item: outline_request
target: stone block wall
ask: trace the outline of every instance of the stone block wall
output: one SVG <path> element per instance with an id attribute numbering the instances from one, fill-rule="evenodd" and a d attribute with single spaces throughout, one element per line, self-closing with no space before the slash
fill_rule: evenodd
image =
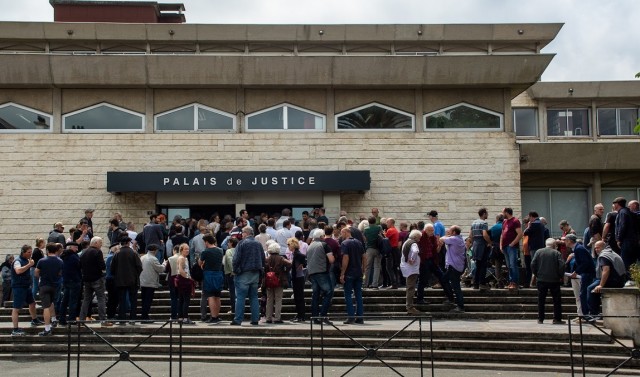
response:
<path id="1" fill-rule="evenodd" d="M 445 225 L 460 224 L 466 232 L 481 206 L 489 208 L 490 220 L 505 206 L 511 206 L 517 214 L 520 210 L 520 177 L 518 151 L 512 134 L 503 132 L 377 132 L 338 133 L 267 133 L 209 134 L 205 133 L 139 134 L 3 134 L 0 140 L 0 169 L 4 172 L 3 183 L 0 187 L 0 254 L 17 253 L 24 243 L 33 245 L 36 237 L 46 237 L 56 221 L 64 222 L 67 231 L 83 217 L 85 208 L 94 208 L 94 234 L 106 238 L 108 221 L 116 210 L 121 212 L 126 221 L 133 221 L 139 230 L 148 218 L 147 211 L 155 211 L 155 193 L 125 193 L 118 195 L 106 192 L 106 171 L 161 171 L 290 170 L 371 170 L 371 191 L 360 193 L 346 192 L 341 195 L 341 207 L 354 217 L 361 213 L 369 215 L 371 207 L 378 207 L 382 216 L 396 218 L 397 222 L 426 220 L 426 211 L 436 209 Z"/>

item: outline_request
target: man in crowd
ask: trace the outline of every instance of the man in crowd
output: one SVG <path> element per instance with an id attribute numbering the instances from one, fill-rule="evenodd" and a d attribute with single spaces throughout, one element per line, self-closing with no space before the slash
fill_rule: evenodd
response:
<path id="1" fill-rule="evenodd" d="M 126 236 L 120 239 L 120 251 L 114 255 L 110 268 L 111 272 L 114 276 L 114 284 L 118 293 L 119 302 L 118 317 L 120 325 L 124 325 L 126 318 L 126 309 L 129 308 L 129 320 L 131 325 L 135 324 L 137 307 L 137 296 L 138 288 L 140 284 L 139 277 L 142 271 L 142 265 L 139 256 L 129 246 L 131 240 Z M 127 297 L 129 301 L 127 306 Z"/>
<path id="2" fill-rule="evenodd" d="M 453 302 L 453 295 L 451 291 L 455 292 L 456 300 L 456 306 L 452 310 L 453 312 L 464 313 L 464 300 L 460 284 L 460 277 L 464 271 L 466 248 L 465 242 L 461 235 L 461 230 L 459 226 L 455 225 L 449 229 L 449 236 L 440 237 L 439 242 L 442 248 L 445 244 L 448 248 L 445 263 L 446 270 L 445 275 L 445 279 L 449 284 L 451 288 L 448 293 L 448 299 L 447 304 Z"/>
<path id="3" fill-rule="evenodd" d="M 519 242 L 523 235 L 523 233 L 520 221 L 514 216 L 512 208 L 507 207 L 502 211 L 505 218 L 503 222 L 502 232 L 500 240 L 500 250 L 505 256 L 509 270 L 509 290 L 517 290 L 519 287 Z"/>
<path id="4" fill-rule="evenodd" d="M 164 262 L 164 247 L 163 249 L 164 241 L 164 225 L 159 223 L 158 215 L 152 214 L 150 217 L 150 221 L 144 226 L 142 231 L 143 235 L 143 243 L 145 244 L 140 246 L 144 246 L 143 250 L 146 250 L 146 246 L 153 244 L 158 245 L 160 248 L 157 256 L 160 263 Z"/>
<path id="5" fill-rule="evenodd" d="M 433 224 L 425 224 L 421 237 L 418 242 L 420 261 L 420 272 L 419 277 L 416 303 L 420 305 L 425 305 L 429 303 L 424 299 L 424 291 L 428 286 L 430 275 L 434 274 L 444 291 L 445 296 L 449 298 L 453 297 L 451 291 L 451 287 L 446 278 L 445 280 L 444 274 L 439 265 L 439 251 L 441 248 L 438 241 Z M 446 302 L 453 306 L 453 300 L 451 299 Z"/>
<path id="6" fill-rule="evenodd" d="M 330 308 L 333 295 L 333 288 L 329 274 L 331 265 L 335 260 L 332 252 L 328 245 L 323 241 L 325 234 L 324 229 L 315 229 L 311 235 L 313 241 L 309 246 L 307 250 L 307 267 L 310 281 L 312 285 L 312 302 L 311 307 L 312 317 L 326 317 Z M 320 324 L 322 320 L 315 318 L 315 323 Z M 320 306 L 320 299 L 322 295 L 322 306 Z M 326 323 L 330 323 L 327 319 Z"/>
<path id="7" fill-rule="evenodd" d="M 62 244 L 56 243 L 48 243 L 46 247 L 47 253 L 47 257 L 40 260 L 37 265 L 35 271 L 34 276 L 39 279 L 39 290 L 45 325 L 45 329 L 37 335 L 42 336 L 48 336 L 52 335 L 51 328 L 57 325 L 56 314 L 54 308 L 54 300 L 59 287 L 63 269 L 63 261 L 58 256 L 62 249 Z"/>
<path id="8" fill-rule="evenodd" d="M 64 227 L 62 223 L 58 222 L 54 224 L 54 228 L 49 234 L 47 241 L 49 243 L 59 243 L 63 245 L 65 245 L 66 241 L 65 237 L 63 233 L 64 231 Z"/>
<path id="9" fill-rule="evenodd" d="M 391 289 L 397 289 L 402 283 L 402 276 L 399 269 L 401 255 L 400 246 L 400 234 L 398 230 L 395 226 L 395 219 L 391 218 L 387 218 L 387 229 L 385 234 L 389 241 L 391 248 L 391 253 L 390 258 L 387 259 L 387 269 L 391 282 Z"/>
<path id="10" fill-rule="evenodd" d="M 25 304 L 28 305 L 29 312 L 32 319 L 31 326 L 35 327 L 44 323 L 37 318 L 36 313 L 35 302 L 30 287 L 32 280 L 29 272 L 34 263 L 32 257 L 32 247 L 28 245 L 24 245 L 21 249 L 20 254 L 14 261 L 11 272 L 11 283 L 13 299 L 12 311 L 11 315 L 13 327 L 12 336 L 25 336 L 24 330 L 18 327 L 19 315 L 19 310 L 23 308 Z"/>
<path id="11" fill-rule="evenodd" d="M 381 256 L 378 247 L 378 242 L 382 231 L 380 226 L 376 224 L 376 218 L 373 216 L 369 216 L 368 221 L 369 227 L 363 231 L 366 245 L 366 259 L 367 263 L 365 271 L 365 278 L 364 283 L 370 288 L 378 289 L 379 283 L 381 268 Z M 370 273 L 373 268 L 373 274 Z"/>
<path id="12" fill-rule="evenodd" d="M 248 296 L 250 302 L 251 314 L 251 325 L 259 325 L 260 311 L 258 297 L 258 286 L 265 261 L 265 255 L 261 244 L 254 237 L 253 229 L 247 225 L 242 232 L 242 239 L 236 247 L 233 257 L 233 271 L 235 275 L 234 281 L 236 293 L 236 303 L 234 320 L 229 324 L 241 326 L 244 315 L 245 300 Z"/>
<path id="13" fill-rule="evenodd" d="M 291 225 L 290 219 L 286 219 L 282 222 L 282 226 L 277 231 L 275 241 L 279 244 L 280 248 L 280 255 L 284 255 L 288 248 L 287 241 L 288 239 L 293 237 L 295 235 L 290 231 Z"/>
<path id="14" fill-rule="evenodd" d="M 143 255 L 140 259 L 142 267 L 142 271 L 140 275 L 141 299 L 141 319 L 144 321 L 148 321 L 151 319 L 149 315 L 155 292 L 158 287 L 160 287 L 159 280 L 160 273 L 164 272 L 166 264 L 166 260 L 164 265 L 159 263 L 156 254 L 159 250 L 158 245 L 152 244 L 147 247 L 147 253 Z"/>
<path id="15" fill-rule="evenodd" d="M 587 247 L 591 248 L 595 242 L 599 241 L 603 239 L 603 230 L 604 226 L 602 218 L 604 214 L 604 207 L 602 203 L 599 203 L 594 206 L 594 213 L 590 218 L 588 227 L 590 236 L 590 240 L 584 240 Z"/>
<path id="16" fill-rule="evenodd" d="M 621 257 L 624 263 L 627 274 L 632 263 L 636 263 L 640 254 L 640 247 L 638 243 L 638 238 L 639 238 L 636 215 L 626 206 L 626 199 L 622 197 L 618 197 L 613 202 L 614 208 L 618 213 L 615 222 L 615 240 L 621 252 Z"/>
<path id="17" fill-rule="evenodd" d="M 94 209 L 86 209 L 85 211 L 85 215 L 80 221 L 80 223 L 86 223 L 87 225 L 87 232 L 86 236 L 88 240 L 92 239 L 94 234 L 93 231 L 93 227 L 92 218 L 94 213 Z"/>
<path id="18" fill-rule="evenodd" d="M 489 230 L 491 241 L 491 257 L 493 260 L 496 278 L 498 282 L 497 287 L 500 288 L 504 288 L 504 285 L 502 277 L 503 270 L 502 267 L 505 260 L 504 254 L 500 250 L 500 240 L 502 232 L 502 226 L 504 219 L 504 215 L 501 213 L 496 216 L 496 222 Z"/>
<path id="19" fill-rule="evenodd" d="M 536 251 L 545 247 L 545 228 L 541 221 L 537 211 L 530 211 L 528 215 L 529 221 L 523 233 L 523 237 L 526 236 L 528 240 L 529 253 L 524 255 L 525 263 L 527 274 L 525 281 L 525 287 L 529 286 L 532 277 L 530 268 L 532 259 Z"/>
<path id="20" fill-rule="evenodd" d="M 112 326 L 112 323 L 106 321 L 105 303 L 105 281 L 104 274 L 106 267 L 103 255 L 101 248 L 103 244 L 102 238 L 96 236 L 91 239 L 89 248 L 83 252 L 80 258 L 80 264 L 82 273 L 82 277 L 84 285 L 83 296 L 83 300 L 80 315 L 80 320 L 84 321 L 88 315 L 90 305 L 95 293 L 98 305 L 98 313 L 102 326 Z"/>
<path id="21" fill-rule="evenodd" d="M 344 324 L 363 324 L 363 300 L 362 296 L 363 274 L 364 267 L 366 264 L 366 259 L 364 247 L 361 242 L 353 238 L 348 227 L 343 227 L 341 231 L 342 242 L 340 246 L 342 257 L 340 283 L 344 285 L 344 293 L 347 315 L 348 317 Z M 355 297 L 356 305 L 355 313 L 352 300 L 352 295 Z"/>
<path id="22" fill-rule="evenodd" d="M 62 274 L 63 286 L 63 299 L 59 316 L 59 321 L 61 325 L 66 325 L 68 321 L 75 321 L 79 314 L 78 306 L 80 298 L 80 292 L 82 285 L 82 275 L 80 263 L 80 258 L 78 255 L 78 244 L 74 242 L 66 243 L 66 247 L 61 256 L 63 263 L 63 270 Z"/>
<path id="23" fill-rule="evenodd" d="M 486 290 L 490 288 L 486 283 L 486 274 L 490 251 L 491 239 L 488 232 L 488 225 L 486 221 L 488 213 L 486 208 L 481 208 L 478 212 L 479 218 L 474 221 L 471 226 L 472 250 L 473 254 L 472 256 L 476 263 L 476 272 L 474 278 L 474 289 L 479 289 Z"/>
<path id="24" fill-rule="evenodd" d="M 567 261 L 568 264 L 571 260 L 574 260 L 574 271 L 571 276 L 572 280 L 572 285 L 578 285 L 578 293 L 577 297 L 579 302 L 578 309 L 579 315 L 586 315 L 590 314 L 587 302 L 587 292 L 589 286 L 591 285 L 595 278 L 595 265 L 590 251 L 586 249 L 583 245 L 577 242 L 577 236 L 570 234 L 565 237 L 565 244 L 572 252 Z M 599 313 L 591 313 L 595 315 Z"/>
<path id="25" fill-rule="evenodd" d="M 550 238 L 545 241 L 546 247 L 537 251 L 534 256 L 531 265 L 533 276 L 532 285 L 535 283 L 538 290 L 538 324 L 543 324 L 545 317 L 545 301 L 548 293 L 550 290 L 553 300 L 554 313 L 553 316 L 553 324 L 564 324 L 562 317 L 561 293 L 560 291 L 562 279 L 564 275 L 564 261 L 560 252 L 555 249 L 555 240 Z"/>
<path id="26" fill-rule="evenodd" d="M 602 241 L 596 241 L 594 249 L 597 256 L 596 273 L 596 278 L 593 282 L 587 289 L 587 298 L 590 316 L 586 320 L 594 320 L 598 318 L 601 311 L 600 307 L 601 303 L 601 288 L 619 288 L 623 287 L 626 281 L 626 270 L 622 258 L 617 254 L 608 246 Z"/>

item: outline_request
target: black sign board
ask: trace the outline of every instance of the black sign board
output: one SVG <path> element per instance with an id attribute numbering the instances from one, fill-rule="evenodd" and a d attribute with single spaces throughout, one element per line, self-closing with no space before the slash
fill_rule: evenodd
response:
<path id="1" fill-rule="evenodd" d="M 112 192 L 210 192 L 235 191 L 361 191 L 370 189 L 370 171 L 278 171 L 260 172 L 256 171 L 242 172 L 226 172 L 107 172 L 107 191 Z"/>

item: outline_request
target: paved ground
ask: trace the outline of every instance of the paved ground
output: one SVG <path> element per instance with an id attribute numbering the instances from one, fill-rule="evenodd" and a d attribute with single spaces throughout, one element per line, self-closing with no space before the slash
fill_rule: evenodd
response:
<path id="1" fill-rule="evenodd" d="M 296 366 L 288 364 L 280 366 L 255 364 L 242 365 L 234 364 L 184 363 L 182 376 L 213 376 L 236 377 L 258 376 L 279 377 L 296 377 L 311 376 L 311 369 L 307 366 Z M 15 377 L 67 376 L 66 363 L 61 361 L 33 362 L 8 362 L 2 361 L 2 370 L 10 371 L 7 375 Z M 481 370 L 477 371 L 460 369 L 436 369 L 434 375 L 440 377 L 487 376 L 512 377 L 567 377 L 571 375 L 549 372 L 518 372 Z M 354 377 L 398 376 L 392 370 L 381 367 L 359 367 L 350 372 L 347 376 Z M 145 375 L 130 364 L 120 363 L 103 375 L 106 376 L 132 377 Z M 85 362 L 81 363 L 81 376 L 97 376 L 112 364 L 105 362 Z M 161 364 L 141 363 L 140 366 L 153 377 L 169 376 L 168 364 Z M 340 376 L 346 372 L 348 368 L 326 367 L 323 375 L 329 377 Z M 420 371 L 416 369 L 400 369 L 399 372 L 408 377 L 415 376 L 420 376 Z M 172 376 L 179 376 L 178 366 L 174 366 Z M 320 368 L 315 368 L 314 376 L 322 376 Z M 431 370 L 424 370 L 424 376 L 431 376 Z M 76 376 L 76 368 L 71 368 L 71 376 Z"/>

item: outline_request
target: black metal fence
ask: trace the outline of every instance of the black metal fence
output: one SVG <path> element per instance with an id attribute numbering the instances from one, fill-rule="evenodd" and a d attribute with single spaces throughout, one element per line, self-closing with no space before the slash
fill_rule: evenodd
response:
<path id="1" fill-rule="evenodd" d="M 425 363 L 427 363 L 433 377 L 434 375 L 433 332 L 433 318 L 429 316 L 417 316 L 413 317 L 401 316 L 362 316 L 364 324 L 377 320 L 407 322 L 403 326 L 389 337 L 379 339 L 377 345 L 369 345 L 358 339 L 357 332 L 358 324 L 347 327 L 338 327 L 331 320 L 344 320 L 346 317 L 322 317 L 312 317 L 310 322 L 311 370 L 311 376 L 313 377 L 316 361 L 315 353 L 319 348 L 321 376 L 324 377 L 325 371 L 325 360 L 327 351 L 332 349 L 325 344 L 325 339 L 328 329 L 333 333 L 337 333 L 350 341 L 351 347 L 362 352 L 353 359 L 360 359 L 340 376 L 345 376 L 368 360 L 376 360 L 399 376 L 404 376 L 388 359 L 381 350 L 389 346 L 394 339 L 399 339 L 401 335 L 406 335 L 402 338 L 418 338 L 419 364 L 419 376 L 424 377 Z M 428 356 L 425 362 L 425 344 L 428 340 Z M 408 330 L 413 324 L 417 324 L 417 330 Z M 425 335 L 425 327 L 428 323 L 428 331 Z M 319 335 L 319 345 L 316 344 L 318 336 Z M 318 326 L 320 334 L 317 333 Z"/>
<path id="2" fill-rule="evenodd" d="M 135 357 L 136 351 L 151 338 L 158 334 L 167 335 L 166 331 L 168 330 L 169 341 L 168 354 L 168 376 L 173 377 L 173 366 L 176 361 L 178 364 L 178 377 L 182 377 L 182 350 L 183 324 L 176 320 L 161 321 L 135 321 L 141 324 L 158 324 L 158 327 L 147 336 L 128 349 L 116 345 L 98 331 L 101 327 L 102 323 L 99 321 L 77 321 L 73 324 L 67 325 L 67 377 L 72 377 L 72 366 L 75 360 L 75 376 L 80 377 L 81 373 L 82 335 L 87 335 L 95 337 L 100 343 L 105 345 L 112 350 L 117 357 L 115 361 L 109 366 L 96 375 L 101 377 L 120 362 L 128 363 L 146 376 L 152 376 L 146 371 L 136 362 Z M 177 351 L 175 348 L 175 343 L 177 343 Z M 177 361 L 175 360 L 177 352 Z"/>
<path id="3" fill-rule="evenodd" d="M 619 338 L 614 335 L 609 331 L 605 330 L 604 324 L 600 321 L 606 318 L 611 319 L 624 319 L 640 321 L 640 316 L 635 315 L 623 316 L 599 316 L 597 317 L 577 315 L 570 315 L 568 323 L 569 338 L 571 367 L 571 373 L 572 377 L 577 373 L 586 376 L 586 372 L 585 351 L 583 326 L 585 325 L 596 329 L 610 339 L 612 343 L 620 346 L 620 353 L 625 355 L 626 359 L 613 368 L 606 376 L 610 376 L 614 374 L 621 368 L 633 360 L 640 360 L 640 349 L 635 347 L 630 347 L 622 342 Z M 574 346 L 574 326 L 578 326 L 578 332 L 577 336 L 579 344 L 578 350 Z M 576 355 L 580 361 L 576 363 Z"/>

